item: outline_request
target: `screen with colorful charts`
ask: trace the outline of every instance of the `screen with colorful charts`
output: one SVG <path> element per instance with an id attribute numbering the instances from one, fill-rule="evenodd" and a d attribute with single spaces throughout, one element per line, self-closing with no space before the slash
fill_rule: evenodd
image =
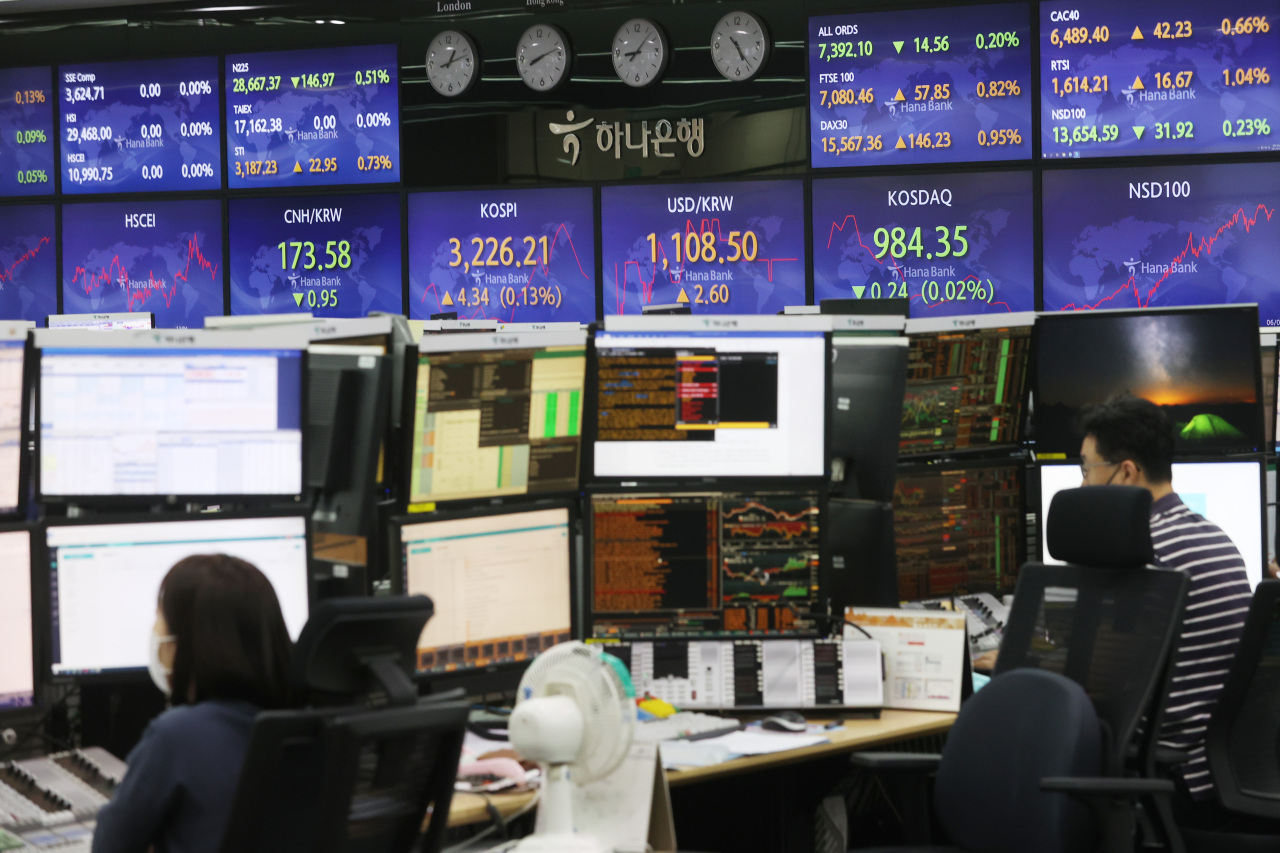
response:
<path id="1" fill-rule="evenodd" d="M 1280 292 L 1274 275 L 1280 263 L 1280 164 L 1276 163 L 1229 164 L 1059 171 L 1046 171 L 1043 177 L 1044 280 L 1042 305 L 1045 311 L 1147 308 L 1257 302 L 1262 325 L 1280 325 Z"/>
<path id="2" fill-rule="evenodd" d="M 233 315 L 309 312 L 316 317 L 364 317 L 371 311 L 402 312 L 400 200 L 396 194 L 282 197 L 234 199 L 229 202 L 231 309 Z"/>
<path id="3" fill-rule="evenodd" d="M 945 175 L 889 177 L 874 176 L 813 181 L 812 195 L 813 227 L 814 303 L 831 298 L 853 299 L 910 298 L 912 318 L 1034 310 L 1034 229 L 1032 179 L 1030 172 L 990 172 Z"/>
<path id="4" fill-rule="evenodd" d="M 222 206 L 218 200 L 189 200 L 66 204 L 62 210 L 62 279 L 63 313 L 153 312 L 157 328 L 203 328 L 205 316 L 224 314 Z"/>
<path id="5" fill-rule="evenodd" d="M 593 191 L 589 188 L 546 188 L 412 194 L 409 198 L 410 317 L 425 320 L 437 314 L 455 312 L 460 319 L 497 319 L 507 322 L 591 322 L 597 319 Z"/>
<path id="6" fill-rule="evenodd" d="M 644 306 L 654 304 L 687 304 L 693 313 L 776 314 L 786 306 L 806 303 L 804 186 L 800 180 L 764 181 L 606 187 L 601 190 L 603 307 L 605 314 L 640 314 Z"/>
<path id="7" fill-rule="evenodd" d="M 57 285 L 58 279 L 55 232 L 55 209 L 53 205 L 0 206 L 0 320 L 29 320 L 41 323 L 46 316 L 57 313 Z"/>

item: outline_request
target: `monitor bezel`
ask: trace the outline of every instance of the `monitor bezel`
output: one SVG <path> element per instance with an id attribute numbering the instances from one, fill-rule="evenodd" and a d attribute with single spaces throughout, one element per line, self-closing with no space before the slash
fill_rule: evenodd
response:
<path id="1" fill-rule="evenodd" d="M 397 515 L 388 520 L 386 535 L 391 591 L 393 595 L 408 595 L 406 568 L 403 552 L 402 531 L 406 526 L 443 521 L 463 520 L 559 509 L 567 511 L 570 536 L 569 561 L 570 638 L 581 638 L 583 627 L 581 609 L 585 562 L 582 544 L 585 536 L 583 518 L 577 501 L 563 498 L 549 498 L 542 500 L 527 500 L 519 504 L 498 504 L 467 508 L 452 508 L 437 512 Z M 491 663 L 481 667 L 466 667 L 444 672 L 418 671 L 415 657 L 415 681 L 435 692 L 463 685 L 470 695 L 493 692 L 514 691 L 518 685 L 519 677 L 533 659 Z"/>
<path id="2" fill-rule="evenodd" d="M 774 326 L 764 322 L 760 328 L 721 328 L 711 325 L 701 331 L 712 333 L 741 331 L 761 335 L 775 333 L 783 335 L 808 334 L 823 337 L 821 472 L 816 474 L 784 475 L 773 476 L 754 474 L 736 476 L 716 475 L 606 477 L 596 474 L 595 465 L 598 420 L 592 414 L 598 415 L 598 362 L 597 335 L 611 331 L 605 326 L 595 328 L 589 337 L 584 399 L 583 443 L 580 481 L 585 487 L 598 491 L 616 491 L 624 489 L 685 491 L 769 488 L 776 490 L 817 488 L 821 490 L 830 483 L 831 469 L 830 435 L 832 428 L 832 404 L 831 371 L 833 336 L 826 318 L 794 317 L 779 323 L 782 318 L 762 317 L 762 321 L 774 321 Z M 697 336 L 699 331 L 683 331 L 676 322 L 669 327 L 655 325 L 650 331 L 666 334 Z M 650 316 L 641 320 L 651 322 L 700 320 L 699 316 Z M 611 332 L 623 334 L 645 334 L 649 329 L 615 327 Z M 811 325 L 803 321 L 819 320 Z"/>
<path id="3" fill-rule="evenodd" d="M 34 525 L 32 558 L 33 568 L 40 593 L 44 598 L 40 615 L 41 629 L 39 659 L 41 676 L 50 684 L 110 684 L 148 681 L 150 677 L 146 666 L 115 669 L 93 673 L 75 674 L 53 673 L 53 600 L 51 563 L 47 537 L 49 528 L 150 523 L 158 524 L 212 520 L 249 520 L 269 518 L 300 518 L 304 521 L 305 561 L 308 619 L 317 602 L 313 563 L 313 527 L 309 511 L 273 509 L 192 515 L 186 513 L 167 515 L 128 513 L 117 515 L 90 515 L 73 518 L 45 518 Z M 145 626 L 137 626 L 138 631 L 145 630 Z"/>
<path id="4" fill-rule="evenodd" d="M 1040 364 L 1037 356 L 1042 345 L 1043 323 L 1069 322 L 1071 316 L 1146 317 L 1170 314 L 1195 314 L 1207 312 L 1235 312 L 1250 315 L 1253 321 L 1248 324 L 1252 330 L 1258 327 L 1258 307 L 1255 302 L 1223 305 L 1177 306 L 1148 309 L 1115 309 L 1072 312 L 1046 312 L 1038 315 L 1032 332 L 1029 385 L 1036 406 L 1042 401 Z M 1026 441 L 1038 461 L 1047 462 L 1068 461 L 1079 456 L 1074 448 L 1066 451 L 1057 448 L 1046 450 L 1040 447 L 1039 428 L 1044 422 L 1043 407 L 1031 411 L 1030 433 Z M 1180 453 L 1175 446 L 1175 461 L 1188 461 L 1201 458 L 1247 456 L 1266 453 L 1265 424 L 1260 421 L 1256 424 L 1259 446 L 1252 448 L 1243 447 L 1202 450 L 1192 453 Z M 1255 409 L 1262 418 L 1266 418 L 1263 388 L 1260 345 L 1255 345 L 1256 357 L 1253 362 L 1254 373 Z"/>
<path id="5" fill-rule="evenodd" d="M 18 719 L 40 711 L 44 706 L 40 690 L 47 681 L 44 677 L 45 656 L 42 639 L 47 630 L 47 622 L 40 617 L 47 611 L 47 594 L 38 581 L 37 562 L 37 524 L 33 522 L 0 522 L 0 534 L 25 531 L 28 535 L 29 545 L 28 573 L 30 588 L 29 596 L 31 645 L 32 704 L 19 706 L 0 706 L 0 720 Z"/>
<path id="6" fill-rule="evenodd" d="M 23 352 L 18 453 L 18 485 L 15 508 L 0 508 L 0 524 L 26 518 L 34 487 L 34 461 L 29 449 L 34 438 L 32 428 L 32 407 L 35 390 L 34 356 L 31 338 L 24 326 L 22 336 L 6 336 L 5 332 L 16 331 L 16 324 L 0 324 L 0 343 L 20 340 Z"/>
<path id="7" fill-rule="evenodd" d="M 517 505 L 538 500 L 578 494 L 585 479 L 585 466 L 587 416 L 593 403 L 589 390 L 592 367 L 591 335 L 581 330 L 571 331 L 560 330 L 551 332 L 527 332 L 509 333 L 497 332 L 461 333 L 435 338 L 424 337 L 415 348 L 407 348 L 403 393 L 401 435 L 396 443 L 400 456 L 394 468 L 400 477 L 403 494 L 399 495 L 399 510 L 411 514 L 434 511 L 438 507 L 450 510 L 462 510 L 473 507 Z M 502 495 L 470 495 L 463 497 L 428 498 L 417 502 L 412 494 L 413 444 L 417 429 L 417 393 L 418 373 L 422 358 L 464 352 L 479 352 L 518 349 L 541 349 L 550 346 L 578 346 L 577 336 L 585 336 L 583 345 L 585 366 L 581 412 L 583 421 L 579 431 L 578 477 L 572 489 L 560 489 Z M 521 342 L 514 346 L 501 340 Z"/>
<path id="8" fill-rule="evenodd" d="M 106 312 L 104 313 L 55 314 L 45 316 L 45 328 L 56 329 L 86 329 L 100 331 L 110 331 L 101 329 L 95 329 L 91 326 L 52 326 L 51 321 L 55 318 L 82 318 L 89 321 L 100 318 L 106 321 L 124 321 L 132 318 L 147 317 L 150 325 L 146 329 L 156 329 L 154 312 Z M 134 329 L 128 331 L 139 331 L 143 329 Z"/>
<path id="9" fill-rule="evenodd" d="M 301 434 L 299 489 L 295 493 L 215 494 L 200 493 L 156 494 L 104 494 L 52 495 L 44 493 L 41 475 L 42 459 L 41 398 L 40 387 L 43 346 L 33 345 L 34 356 L 31 360 L 31 380 L 35 389 L 35 428 L 32 438 L 34 449 L 31 474 L 32 486 L 36 502 L 48 506 L 72 506 L 109 509 L 124 507 L 138 508 L 148 506 L 198 503 L 254 506 L 292 501 L 302 507 L 308 492 L 305 467 L 308 449 L 305 421 L 309 403 L 308 391 L 309 359 L 306 347 L 299 349 L 300 375 L 299 430 Z M 265 344 L 260 350 L 238 347 L 224 347 L 228 351 L 242 351 L 247 354 L 294 348 Z M 164 350 L 178 354 L 184 351 L 181 347 L 154 347 L 158 351 Z M 94 349 L 87 341 L 81 348 Z M 224 349 L 211 342 L 209 348 Z"/>
<path id="10" fill-rule="evenodd" d="M 1172 464 L 1214 464 L 1251 463 L 1259 465 L 1259 508 L 1261 537 L 1262 575 L 1261 580 L 1267 580 L 1267 562 L 1271 555 L 1269 529 L 1267 514 L 1267 459 L 1264 453 L 1251 453 L 1215 456 L 1203 454 L 1174 459 Z M 1029 552 L 1025 560 L 1040 562 L 1047 553 L 1047 517 L 1048 507 L 1044 506 L 1041 470 L 1047 467 L 1073 467 L 1078 469 L 1080 458 L 1076 456 L 1064 460 L 1056 459 L 1040 461 L 1033 465 L 1035 480 L 1036 531 L 1038 552 L 1033 556 Z M 1032 506 L 1024 487 L 1024 507 Z"/>
<path id="11" fill-rule="evenodd" d="M 584 490 L 582 499 L 583 569 L 580 591 L 581 611 L 580 630 L 584 641 L 605 643 L 615 640 L 626 642 L 643 641 L 659 638 L 692 640 L 777 639 L 811 639 L 827 637 L 831 614 L 822 611 L 829 602 L 829 591 L 822 588 L 823 581 L 829 578 L 828 566 L 824 565 L 826 538 L 822 530 L 828 514 L 829 494 L 822 484 L 794 481 L 784 484 L 772 479 L 759 478 L 740 482 L 713 484 L 688 484 L 672 487 L 621 488 L 608 485 L 593 485 Z M 746 491 L 799 495 L 808 492 L 817 494 L 819 537 L 816 549 L 819 556 L 817 600 L 812 614 L 816 623 L 814 630 L 788 633 L 769 632 L 743 633 L 719 632 L 699 634 L 647 634 L 625 633 L 596 637 L 592 633 L 596 612 L 594 608 L 594 502 L 596 497 L 606 495 L 626 495 L 637 496 L 642 494 L 699 495 L 732 493 Z"/>

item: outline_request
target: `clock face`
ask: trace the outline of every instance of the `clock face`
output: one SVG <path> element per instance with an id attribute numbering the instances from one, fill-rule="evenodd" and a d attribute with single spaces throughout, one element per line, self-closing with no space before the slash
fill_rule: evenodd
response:
<path id="1" fill-rule="evenodd" d="M 516 55 L 518 74 L 531 89 L 541 92 L 550 91 L 568 79 L 571 55 L 566 37 L 557 27 L 547 24 L 536 24 L 528 28 L 519 39 Z"/>
<path id="2" fill-rule="evenodd" d="M 428 46 L 426 58 L 426 70 L 428 81 L 438 93 L 447 97 L 456 97 L 469 90 L 479 77 L 479 58 L 474 42 L 466 34 L 453 30 L 446 30 L 434 37 Z"/>
<path id="3" fill-rule="evenodd" d="M 727 79 L 742 81 L 751 79 L 758 74 L 768 57 L 770 42 L 768 33 L 763 21 L 751 13 L 738 11 L 725 15 L 712 30 L 711 48 L 713 61 L 718 71 Z"/>
<path id="4" fill-rule="evenodd" d="M 613 42 L 612 61 L 615 70 L 621 80 L 631 86 L 639 88 L 655 83 L 660 79 L 668 61 L 670 53 L 666 38 L 660 27 L 653 21 L 643 18 L 636 18 L 626 22 L 618 31 Z"/>

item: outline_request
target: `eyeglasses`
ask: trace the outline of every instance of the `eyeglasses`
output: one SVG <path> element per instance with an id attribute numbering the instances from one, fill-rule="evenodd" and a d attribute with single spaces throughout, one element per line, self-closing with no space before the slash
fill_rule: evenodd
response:
<path id="1" fill-rule="evenodd" d="M 1119 466 L 1122 462 L 1105 462 L 1083 463 L 1079 465 L 1082 479 L 1087 478 L 1090 470 L 1099 467 L 1114 467 Z"/>

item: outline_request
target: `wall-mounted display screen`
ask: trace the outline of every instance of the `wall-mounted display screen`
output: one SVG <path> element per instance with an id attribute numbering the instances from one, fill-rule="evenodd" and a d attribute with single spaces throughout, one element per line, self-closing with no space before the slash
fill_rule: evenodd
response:
<path id="1" fill-rule="evenodd" d="M 318 317 L 363 317 L 373 310 L 402 313 L 401 217 L 399 196 L 390 194 L 236 199 L 229 201 L 231 314 L 270 314 L 308 311 Z"/>
<path id="2" fill-rule="evenodd" d="M 1044 311 L 1154 307 L 1257 302 L 1261 324 L 1280 324 L 1280 291 L 1275 284 L 1275 271 L 1280 265 L 1280 220 L 1274 217 L 1280 205 L 1280 163 L 1046 171 L 1043 178 L 1044 277 L 1043 304 Z"/>
<path id="3" fill-rule="evenodd" d="M 1032 177 L 1028 171 L 897 177 L 867 177 L 815 180 L 812 185 L 814 302 L 829 298 L 858 299 L 909 298 L 912 317 L 1023 311 L 1034 310 L 1034 253 Z"/>
<path id="4" fill-rule="evenodd" d="M 688 304 L 694 313 L 776 314 L 786 306 L 806 303 L 804 187 L 800 180 L 763 181 L 604 187 L 601 192 L 603 306 L 605 314 L 638 314 L 649 304 Z"/>
<path id="5" fill-rule="evenodd" d="M 812 166 L 819 167 L 1030 159 L 1032 127 L 1031 29 L 1029 11 L 1024 3 L 868 13 L 853 12 L 809 19 L 809 101 Z"/>
<path id="6" fill-rule="evenodd" d="M 51 205 L 0 206 L 0 319 L 43 321 L 44 317 L 57 312 L 57 270 L 55 236 L 55 208 Z"/>
<path id="7" fill-rule="evenodd" d="M 62 210 L 62 277 L 63 313 L 153 312 L 156 328 L 202 328 L 205 316 L 224 314 L 222 206 L 218 200 L 185 200 L 68 204 Z"/>
<path id="8" fill-rule="evenodd" d="M 62 193 L 67 194 L 209 190 L 222 188 L 218 64 L 213 56 L 60 66 L 58 71 Z"/>
<path id="9" fill-rule="evenodd" d="M 1275 3 L 1258 3 L 1247 0 L 1170 0 L 1156 5 L 1143 0 L 1060 0 L 1040 3 L 1042 153 L 1045 158 L 1241 152 L 1277 149 L 1280 118 L 1280 82 L 1271 81 L 1271 73 L 1280 69 L 1280 32 L 1271 32 L 1272 21 L 1280 23 Z"/>
<path id="10" fill-rule="evenodd" d="M 409 198 L 410 317 L 428 320 L 433 314 L 456 312 L 459 318 L 495 318 L 507 322 L 595 321 L 597 315 L 593 194 L 590 188 L 546 188 L 412 194 Z"/>
<path id="11" fill-rule="evenodd" d="M 398 64 L 395 44 L 232 55 L 225 57 L 227 162 L 228 187 L 235 188 L 387 183 L 400 181 Z"/>
<path id="12" fill-rule="evenodd" d="M 0 196 L 24 196 L 53 194 L 55 187 L 55 171 L 54 139 L 56 132 L 53 121 L 54 97 L 51 88 L 52 68 L 46 67 L 0 69 Z"/>

